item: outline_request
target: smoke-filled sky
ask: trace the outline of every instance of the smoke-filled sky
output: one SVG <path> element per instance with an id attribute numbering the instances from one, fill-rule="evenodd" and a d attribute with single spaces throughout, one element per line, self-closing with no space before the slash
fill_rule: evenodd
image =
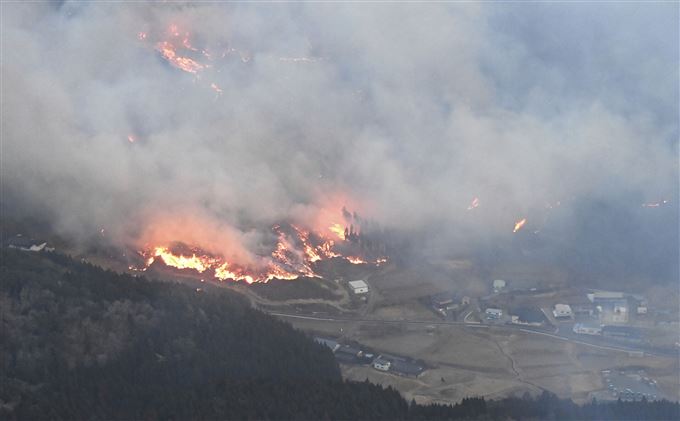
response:
<path id="1" fill-rule="evenodd" d="M 462 243 L 511 236 L 515 221 L 528 216 L 527 230 L 545 230 L 547 208 L 561 204 L 553 235 L 569 241 L 584 241 L 582 231 L 624 242 L 651 235 L 671 252 L 661 263 L 676 267 L 677 247 L 678 149 L 678 3 L 427 4 L 199 4 L 79 3 L 2 3 L 2 187 L 4 200 L 50 217 L 59 231 L 79 239 L 105 228 L 113 240 L 126 244 L 138 242 L 151 233 L 210 243 L 213 248 L 234 254 L 256 252 L 263 240 L 254 228 L 285 219 L 312 221 L 323 207 L 346 203 L 390 228 L 437 233 L 436 247 L 455 248 Z M 169 63 L 156 46 L 169 39 L 177 51 L 208 67 L 193 75 Z M 659 208 L 642 208 L 642 203 L 670 201 Z M 474 197 L 479 197 L 479 208 L 467 209 Z M 639 226 L 628 236 L 623 226 Z M 185 36 L 195 51 L 180 44 Z M 673 234 L 655 238 L 656 231 Z"/>

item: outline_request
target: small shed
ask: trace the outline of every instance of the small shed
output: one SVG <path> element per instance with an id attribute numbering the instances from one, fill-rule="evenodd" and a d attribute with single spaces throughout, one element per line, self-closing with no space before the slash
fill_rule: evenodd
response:
<path id="1" fill-rule="evenodd" d="M 606 337 L 621 339 L 624 339 L 629 341 L 638 342 L 642 342 L 642 337 L 639 330 L 633 327 L 627 326 L 623 326 L 607 325 L 602 327 L 602 335 Z"/>
<path id="2" fill-rule="evenodd" d="M 567 304 L 555 304 L 553 311 L 553 314 L 555 318 L 571 318 L 573 313 L 571 307 Z"/>
<path id="3" fill-rule="evenodd" d="M 395 359 L 391 364 L 390 370 L 396 374 L 402 376 L 413 377 L 417 377 L 425 371 L 425 367 L 413 362 L 400 359 Z"/>
<path id="4" fill-rule="evenodd" d="M 350 281 L 349 284 L 350 288 L 354 294 L 359 294 L 368 293 L 368 286 L 365 281 L 361 280 L 357 280 L 353 281 Z"/>
<path id="5" fill-rule="evenodd" d="M 506 287 L 506 281 L 504 280 L 496 279 L 498 280 L 494 280 L 492 284 L 494 291 L 497 292 L 504 290 Z"/>
<path id="6" fill-rule="evenodd" d="M 573 328 L 573 332 L 578 334 L 597 335 L 602 335 L 602 327 L 599 325 L 583 323 L 576 323 Z"/>
<path id="7" fill-rule="evenodd" d="M 373 366 L 376 370 L 383 371 L 389 371 L 391 364 L 391 362 L 380 357 L 377 357 L 373 362 Z"/>
<path id="8" fill-rule="evenodd" d="M 485 311 L 486 317 L 489 319 L 499 319 L 502 315 L 503 313 L 501 309 L 493 308 L 487 308 Z"/>
<path id="9" fill-rule="evenodd" d="M 545 317 L 542 312 L 542 311 L 536 308 L 519 308 L 513 312 L 512 317 L 512 323 L 519 324 L 534 326 L 539 326 L 545 323 Z"/>

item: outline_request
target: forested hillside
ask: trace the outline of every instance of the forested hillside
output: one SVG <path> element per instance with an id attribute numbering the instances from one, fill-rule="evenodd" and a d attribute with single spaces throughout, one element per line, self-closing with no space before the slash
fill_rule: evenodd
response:
<path id="1" fill-rule="evenodd" d="M 158 282 L 115 273 L 53 253 L 33 253 L 2 249 L 1 275 L 0 418 L 5 419 L 422 419 L 572 418 L 579 419 L 671 419 L 679 416 L 677 403 L 597 404 L 581 407 L 547 394 L 535 399 L 528 398 L 493 401 L 469 399 L 456 406 L 433 406 L 408 405 L 396 391 L 371 384 L 344 382 L 331 352 L 283 322 L 252 309 L 234 293 L 218 288 L 202 292 L 184 285 Z"/>

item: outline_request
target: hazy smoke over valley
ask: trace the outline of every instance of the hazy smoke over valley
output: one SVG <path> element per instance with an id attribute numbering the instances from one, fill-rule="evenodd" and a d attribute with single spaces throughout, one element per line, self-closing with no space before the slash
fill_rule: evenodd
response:
<path id="1" fill-rule="evenodd" d="M 2 204 L 8 214 L 33 214 L 52 219 L 58 233 L 77 239 L 89 238 L 105 228 L 107 239 L 118 245 L 139 246 L 149 238 L 197 242 L 216 252 L 246 260 L 261 253 L 268 236 L 262 229 L 284 220 L 315 221 L 324 211 L 346 207 L 414 240 L 411 249 L 449 256 L 488 250 L 491 244 L 559 256 L 583 267 L 600 262 L 626 273 L 627 264 L 665 280 L 676 279 L 678 270 L 678 4 L 547 4 L 520 8 L 515 5 L 279 4 L 138 4 L 67 2 L 59 4 L 6 4 L 2 6 Z M 516 236 L 512 229 L 522 217 L 528 220 Z"/>

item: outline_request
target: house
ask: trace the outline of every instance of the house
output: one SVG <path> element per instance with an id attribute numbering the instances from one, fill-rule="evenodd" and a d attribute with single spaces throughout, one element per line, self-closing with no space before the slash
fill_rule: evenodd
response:
<path id="1" fill-rule="evenodd" d="M 492 284 L 493 289 L 496 293 L 501 291 L 505 289 L 506 287 L 506 281 L 504 280 L 499 280 L 501 279 L 497 280 L 494 280 Z"/>
<path id="2" fill-rule="evenodd" d="M 458 308 L 459 306 L 457 298 L 455 293 L 449 292 L 442 292 L 434 295 L 430 297 L 432 307 L 436 310 L 442 311 L 454 310 Z"/>
<path id="3" fill-rule="evenodd" d="M 414 377 L 418 377 L 426 368 L 422 366 L 413 362 L 407 361 L 403 359 L 396 359 L 390 363 L 390 371 L 401 376 Z"/>
<path id="4" fill-rule="evenodd" d="M 501 318 L 503 313 L 501 309 L 493 308 L 488 308 L 485 310 L 486 318 L 489 319 L 499 319 Z"/>
<path id="5" fill-rule="evenodd" d="M 382 354 L 379 358 L 390 363 L 389 370 L 390 372 L 401 376 L 412 377 L 417 377 L 425 370 L 424 366 L 409 358 L 394 355 Z"/>
<path id="6" fill-rule="evenodd" d="M 539 309 L 535 308 L 521 308 L 514 311 L 511 317 L 512 323 L 533 326 L 539 326 L 543 325 L 545 321 L 545 317 Z"/>
<path id="7" fill-rule="evenodd" d="M 597 307 L 600 313 L 600 319 L 603 324 L 617 324 L 627 323 L 629 319 L 629 304 L 627 299 L 617 299 L 615 300 L 609 300 L 598 305 Z"/>
<path id="8" fill-rule="evenodd" d="M 555 318 L 571 318 L 573 313 L 571 307 L 567 304 L 555 304 L 553 311 L 553 314 Z"/>
<path id="9" fill-rule="evenodd" d="M 587 297 L 592 303 L 597 304 L 607 301 L 612 300 L 619 300 L 625 297 L 624 293 L 620 292 L 602 291 L 595 291 L 595 292 L 587 294 Z"/>
<path id="10" fill-rule="evenodd" d="M 639 331 L 633 327 L 627 326 L 611 326 L 607 325 L 602 327 L 602 335 L 605 337 L 624 340 L 632 342 L 642 342 L 642 338 Z"/>
<path id="11" fill-rule="evenodd" d="M 384 359 L 380 356 L 374 360 L 372 365 L 376 370 L 383 371 L 389 371 L 391 364 L 392 363 L 388 360 Z"/>
<path id="12" fill-rule="evenodd" d="M 596 335 L 600 335 L 602 332 L 602 327 L 599 325 L 590 324 L 582 323 L 576 323 L 573 328 L 573 332 L 579 334 Z"/>
<path id="13" fill-rule="evenodd" d="M 433 306 L 440 308 L 444 308 L 449 305 L 453 304 L 455 300 L 455 295 L 450 292 L 443 292 L 434 295 L 430 297 L 431 302 Z"/>
<path id="14" fill-rule="evenodd" d="M 336 349 L 335 354 L 336 359 L 341 362 L 350 363 L 359 363 L 363 354 L 362 350 L 346 345 L 341 345 Z"/>
<path id="15" fill-rule="evenodd" d="M 638 301 L 637 305 L 636 312 L 638 315 L 642 315 L 647 314 L 648 310 L 648 306 L 647 301 L 643 299 L 643 300 Z"/>
<path id="16" fill-rule="evenodd" d="M 572 307 L 572 311 L 575 316 L 590 317 L 592 317 L 596 312 L 596 308 L 591 304 L 585 304 L 580 305 L 577 305 Z"/>
<path id="17" fill-rule="evenodd" d="M 365 281 L 361 280 L 357 280 L 353 281 L 350 281 L 349 284 L 350 288 L 354 294 L 359 294 L 368 293 L 368 286 Z"/>

